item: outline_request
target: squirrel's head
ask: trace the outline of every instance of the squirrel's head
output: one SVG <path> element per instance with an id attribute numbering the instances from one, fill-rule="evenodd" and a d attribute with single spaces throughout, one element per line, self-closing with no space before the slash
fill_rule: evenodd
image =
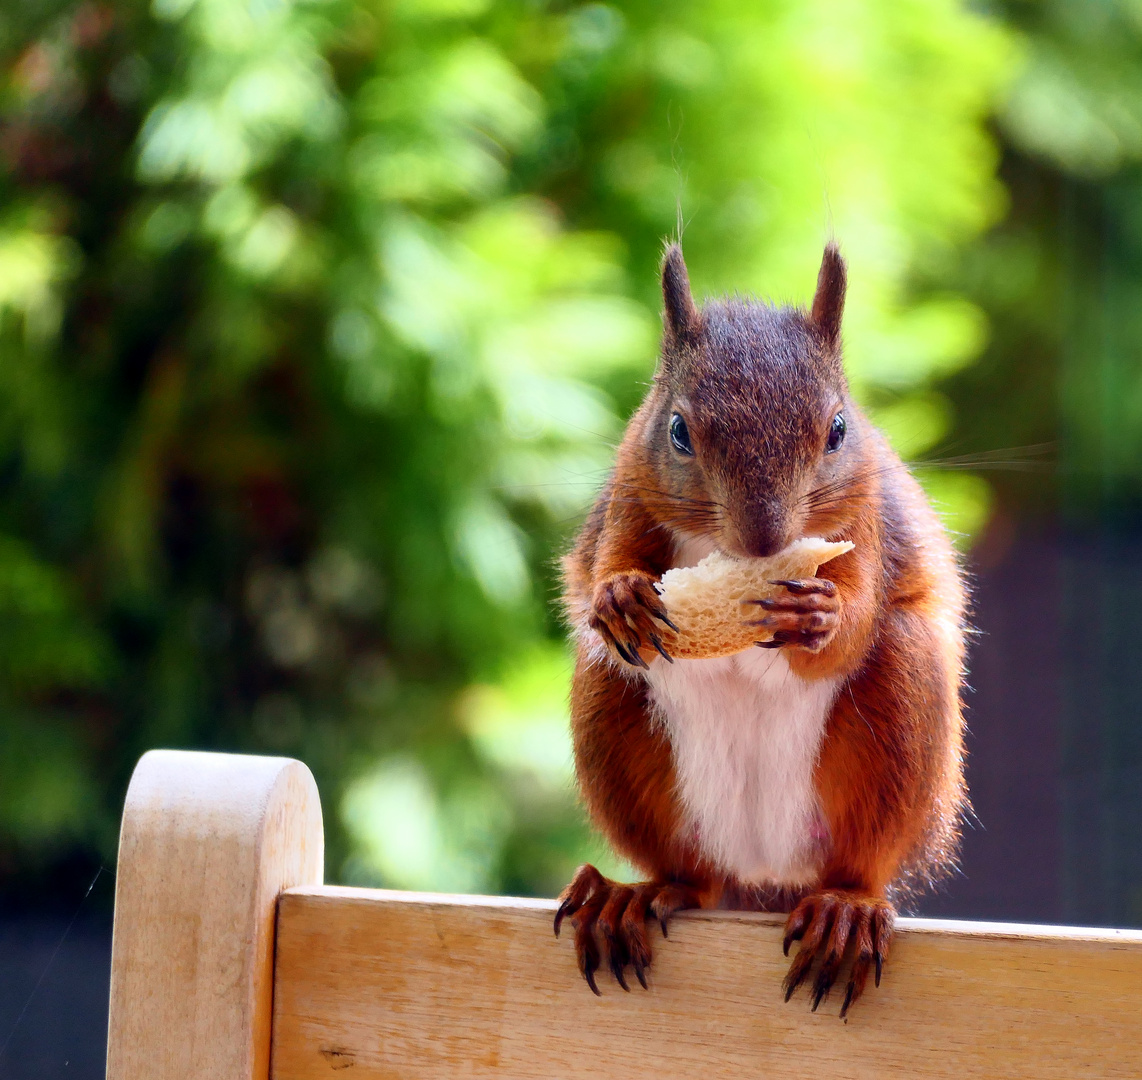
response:
<path id="1" fill-rule="evenodd" d="M 659 515 L 678 535 L 707 538 L 729 553 L 745 556 L 771 556 L 802 535 L 834 535 L 856 511 L 852 494 L 868 471 L 863 462 L 864 422 L 850 400 L 841 357 L 840 329 L 846 290 L 846 267 L 836 245 L 826 245 L 811 309 L 776 307 L 751 299 L 712 300 L 700 308 L 694 302 L 682 253 L 677 244 L 668 247 L 661 272 L 665 311 L 662 361 L 646 406 L 643 442 L 656 476 Z M 654 492 L 643 497 L 656 504 Z"/>

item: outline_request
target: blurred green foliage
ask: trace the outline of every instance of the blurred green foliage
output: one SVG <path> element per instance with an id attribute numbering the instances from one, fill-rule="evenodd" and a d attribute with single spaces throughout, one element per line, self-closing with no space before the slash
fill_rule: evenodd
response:
<path id="1" fill-rule="evenodd" d="M 1142 9 L 1134 0 L 1065 2 L 1061 0 L 1007 0 L 994 9 L 1021 41 L 1019 74 L 997 104 L 995 122 L 1002 149 L 998 174 L 1009 193 L 1009 214 L 987 234 L 963 248 L 938 277 L 986 312 L 992 332 L 979 362 L 948 380 L 942 387 L 955 406 L 958 449 L 969 450 L 1049 442 L 1056 447 L 1058 475 L 994 475 L 993 484 L 1008 512 L 1041 517 L 1062 497 L 1063 519 L 1081 533 L 1105 529 L 1135 533 L 1142 499 L 1142 217 Z M 1133 725 L 1133 706 L 1121 721 Z"/>
<path id="2" fill-rule="evenodd" d="M 663 238 L 681 229 L 697 293 L 734 290 L 804 301 L 828 231 L 840 236 L 853 271 L 845 340 L 854 388 L 906 455 L 922 455 L 964 430 L 985 441 L 1011 421 L 981 412 L 979 389 L 1018 371 L 1019 340 L 988 332 L 1006 302 L 1039 313 L 1042 219 L 1013 230 L 997 169 L 1013 142 L 1093 186 L 1136 159 L 1142 140 L 1097 60 L 1099 43 L 1114 37 L 1123 69 L 1140 73 L 1133 6 L 1099 29 L 1069 18 L 1065 5 L 1015 4 L 985 16 L 951 0 L 691 0 L 617 5 L 473 0 L 9 0 L 0 13 L 0 789 L 0 871 L 25 884 L 74 851 L 112 860 L 120 801 L 134 760 L 153 745 L 295 754 L 314 767 L 326 807 L 331 879 L 430 888 L 553 893 L 584 853 L 603 858 L 574 805 L 563 699 L 570 667 L 555 606 L 555 561 L 607 468 L 611 449 L 653 368 L 657 331 L 657 261 Z M 970 535 L 986 518 L 991 490 L 974 475 L 933 471 L 924 477 L 953 526 Z M 1049 122 L 1064 101 L 1066 129 Z"/>

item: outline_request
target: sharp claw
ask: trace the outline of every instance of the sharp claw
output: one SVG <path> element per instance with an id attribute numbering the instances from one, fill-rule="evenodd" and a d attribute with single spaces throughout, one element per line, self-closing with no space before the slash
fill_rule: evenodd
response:
<path id="1" fill-rule="evenodd" d="M 659 921 L 662 933 L 664 938 L 668 938 L 667 921 L 666 917 L 660 917 Z"/>
<path id="2" fill-rule="evenodd" d="M 789 1001 L 794 993 L 803 982 L 811 970 L 812 965 L 811 961 L 805 962 L 802 966 L 799 962 L 804 954 L 800 952 L 785 979 L 785 1002 Z"/>
<path id="3" fill-rule="evenodd" d="M 785 588 L 797 595 L 803 595 L 811 593 L 819 593 L 826 596 L 833 596 L 837 593 L 835 584 L 827 579 L 816 579 L 816 583 L 810 584 L 807 580 L 793 579 L 776 579 L 768 582 L 772 585 Z"/>
<path id="4" fill-rule="evenodd" d="M 594 973 L 591 969 L 588 968 L 583 971 L 584 977 L 590 988 L 595 995 L 600 997 L 602 996 L 596 984 Z"/>
<path id="5" fill-rule="evenodd" d="M 629 993 L 630 989 L 625 980 L 622 966 L 618 964 L 612 964 L 612 972 L 615 978 L 624 991 Z"/>
<path id="6" fill-rule="evenodd" d="M 614 644 L 620 656 L 624 661 L 633 666 L 637 666 L 627 649 L 619 642 L 615 639 Z"/>
<path id="7" fill-rule="evenodd" d="M 840 1010 L 839 1017 L 845 1019 L 849 1008 L 853 1000 L 855 989 L 855 983 L 851 981 L 848 984 L 844 1000 Z"/>
<path id="8" fill-rule="evenodd" d="M 878 951 L 875 956 L 875 986 L 879 988 L 881 982 L 882 966 L 882 957 Z"/>
<path id="9" fill-rule="evenodd" d="M 839 956 L 832 958 L 827 958 L 821 970 L 818 974 L 814 989 L 812 1011 L 816 1011 L 821 1002 L 828 999 L 834 984 L 840 960 Z"/>
<path id="10" fill-rule="evenodd" d="M 655 634 L 649 632 L 648 636 L 653 646 L 659 654 L 669 663 L 673 664 L 674 660 L 666 651 L 663 646 L 660 638 Z"/>
<path id="11" fill-rule="evenodd" d="M 639 651 L 639 646 L 635 645 L 628 645 L 628 650 L 632 658 L 631 661 L 636 667 L 649 671 L 649 665 L 642 657 Z"/>
<path id="12" fill-rule="evenodd" d="M 559 937 L 562 922 L 567 913 L 570 901 L 569 899 L 562 902 L 556 912 L 554 918 L 554 934 L 557 939 Z"/>
<path id="13" fill-rule="evenodd" d="M 764 598 L 762 599 L 747 599 L 743 601 L 743 603 L 760 606 L 768 610 L 776 606 L 776 601 L 771 598 Z"/>
<path id="14" fill-rule="evenodd" d="M 679 632 L 677 626 L 669 619 L 663 606 L 659 603 L 652 603 L 636 593 L 636 599 L 638 603 L 651 613 L 653 617 L 657 619 L 676 632 Z"/>
<path id="15" fill-rule="evenodd" d="M 754 642 L 755 646 L 763 648 L 772 649 L 783 647 L 786 643 L 776 639 L 772 639 L 764 642 Z"/>
<path id="16" fill-rule="evenodd" d="M 768 584 L 784 588 L 795 595 L 801 596 L 817 592 L 827 595 L 833 595 L 832 592 L 825 588 L 819 588 L 802 580 L 792 579 L 771 580 Z"/>
<path id="17" fill-rule="evenodd" d="M 783 956 L 788 957 L 790 948 L 795 938 L 791 935 L 785 937 L 783 941 Z"/>
<path id="18" fill-rule="evenodd" d="M 633 965 L 636 977 L 644 990 L 648 990 L 649 989 L 645 974 L 645 967 L 640 963 L 634 963 Z"/>
<path id="19" fill-rule="evenodd" d="M 804 978 L 803 974 L 792 980 L 787 978 L 785 988 L 784 1002 L 788 1003 Z"/>
<path id="20" fill-rule="evenodd" d="M 630 992 L 624 976 L 624 968 L 629 961 L 629 957 L 623 943 L 613 933 L 605 933 L 608 956 L 608 966 L 613 976 L 625 992 Z"/>

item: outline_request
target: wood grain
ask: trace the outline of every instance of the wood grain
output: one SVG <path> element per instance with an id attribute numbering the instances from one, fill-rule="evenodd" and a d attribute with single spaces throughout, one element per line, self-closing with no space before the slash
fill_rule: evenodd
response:
<path id="1" fill-rule="evenodd" d="M 734 913 L 691 913 L 677 917 L 665 943 L 656 929 L 650 991 L 625 992 L 600 972 L 601 999 L 592 996 L 578 974 L 568 936 L 552 937 L 553 902 L 437 896 L 326 887 L 289 890 L 280 900 L 273 1038 L 273 1080 L 319 1080 L 342 1072 L 353 1080 L 461 1077 L 568 1078 L 606 1075 L 793 1078 L 972 1077 L 1142 1077 L 1142 932 L 902 920 L 881 989 L 870 987 L 845 1024 L 836 1018 L 841 992 L 812 1014 L 804 991 L 787 1005 L 781 1000 L 781 917 Z"/>
<path id="2" fill-rule="evenodd" d="M 287 886 L 322 882 L 323 838 L 320 802 L 314 780 L 305 765 L 288 759 L 153 750 L 139 761 L 127 794 L 121 830 L 115 905 L 107 1068 L 107 1080 L 264 1080 L 268 1075 L 274 924 L 277 896 Z"/>

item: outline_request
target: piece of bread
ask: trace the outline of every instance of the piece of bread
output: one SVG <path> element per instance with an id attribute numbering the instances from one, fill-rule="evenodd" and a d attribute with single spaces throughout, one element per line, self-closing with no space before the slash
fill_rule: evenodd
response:
<path id="1" fill-rule="evenodd" d="M 672 657 L 692 659 L 720 657 L 740 652 L 774 636 L 771 630 L 747 625 L 748 621 L 763 618 L 765 611 L 745 601 L 774 597 L 786 591 L 780 586 L 771 585 L 771 581 L 813 577 L 820 565 L 852 549 L 851 542 L 828 542 L 819 538 L 802 538 L 772 557 L 739 559 L 715 552 L 692 567 L 672 569 L 664 574 L 658 589 L 671 619 L 678 627 L 678 633 L 667 631 L 661 635 L 666 649 Z"/>

